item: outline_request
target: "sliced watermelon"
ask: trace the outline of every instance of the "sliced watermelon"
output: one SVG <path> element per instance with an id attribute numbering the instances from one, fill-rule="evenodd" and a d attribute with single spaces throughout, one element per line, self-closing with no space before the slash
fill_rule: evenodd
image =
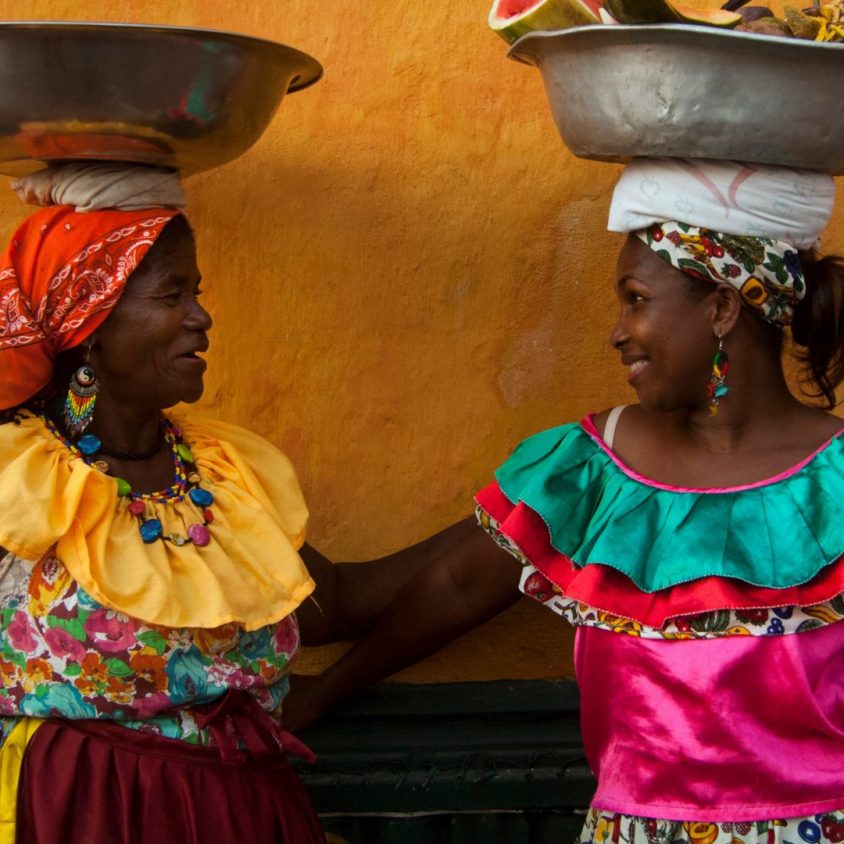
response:
<path id="1" fill-rule="evenodd" d="M 600 10 L 602 5 L 601 0 L 494 0 L 488 19 L 489 26 L 506 41 L 511 44 L 528 32 L 539 30 L 559 30 L 577 26 L 601 23 Z"/>
<path id="2" fill-rule="evenodd" d="M 680 23 L 706 25 L 724 28 L 733 28 L 743 21 L 740 14 L 715 7 L 711 8 L 698 8 L 667 0 L 605 0 L 606 9 L 622 24 Z"/>

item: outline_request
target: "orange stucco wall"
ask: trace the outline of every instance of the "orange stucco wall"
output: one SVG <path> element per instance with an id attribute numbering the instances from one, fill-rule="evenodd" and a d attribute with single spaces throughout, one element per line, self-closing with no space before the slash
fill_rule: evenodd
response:
<path id="1" fill-rule="evenodd" d="M 615 313 L 610 283 L 619 236 L 604 231 L 610 190 L 618 167 L 574 159 L 556 136 L 537 71 L 505 59 L 505 45 L 485 25 L 490 0 L 349 3 L 336 0 L 255 0 L 237 4 L 215 0 L 29 0 L 27 19 L 98 20 L 163 23 L 228 29 L 281 41 L 309 52 L 325 65 L 325 77 L 315 87 L 287 98 L 263 138 L 239 160 L 186 182 L 209 305 L 215 317 L 204 411 L 250 427 L 282 446 L 297 466 L 312 512 L 310 541 L 332 558 L 357 560 L 387 552 L 432 533 L 471 512 L 473 494 L 520 438 L 534 431 L 631 398 L 623 372 L 606 341 Z M 552 614 L 525 603 L 402 676 L 417 681 L 570 675 L 570 634 Z M 9 193 L 0 197 L 3 237 L 26 212 Z M 838 208 L 827 246 L 844 250 L 842 207 Z M 0 18 L 21 19 L 21 3 L 0 0 Z M 334 653 L 308 656 L 313 669 Z"/>

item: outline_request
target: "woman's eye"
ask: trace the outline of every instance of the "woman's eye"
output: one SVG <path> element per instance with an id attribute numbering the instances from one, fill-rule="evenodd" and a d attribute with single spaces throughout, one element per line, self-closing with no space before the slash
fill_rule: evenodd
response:
<path id="1" fill-rule="evenodd" d="M 193 289 L 175 290 L 160 296 L 160 300 L 169 306 L 174 306 L 178 305 L 185 299 L 196 299 L 200 297 L 203 292 L 201 288 L 197 287 Z"/>

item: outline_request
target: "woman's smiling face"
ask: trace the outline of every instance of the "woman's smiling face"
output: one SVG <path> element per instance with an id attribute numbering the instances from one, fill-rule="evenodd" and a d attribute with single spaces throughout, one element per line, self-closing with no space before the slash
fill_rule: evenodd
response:
<path id="1" fill-rule="evenodd" d="M 211 318 L 198 301 L 200 274 L 197 266 L 194 240 L 184 219 L 177 216 L 164 230 L 127 282 L 125 290 L 114 310 L 94 335 L 90 359 L 100 381 L 101 389 L 123 403 L 145 409 L 162 409 L 180 402 L 195 402 L 202 394 L 206 362 L 197 356 L 208 349 L 207 331 L 211 328 Z"/>
<path id="2" fill-rule="evenodd" d="M 629 235 L 619 255 L 615 288 L 620 304 L 619 319 L 610 336 L 610 342 L 621 354 L 622 363 L 629 368 L 628 381 L 636 391 L 641 405 L 650 409 L 667 412 L 686 407 L 703 405 L 708 401 L 707 390 L 713 355 L 717 345 L 714 329 L 716 284 L 712 285 L 712 295 L 693 296 L 687 276 L 664 261 L 635 235 Z"/>

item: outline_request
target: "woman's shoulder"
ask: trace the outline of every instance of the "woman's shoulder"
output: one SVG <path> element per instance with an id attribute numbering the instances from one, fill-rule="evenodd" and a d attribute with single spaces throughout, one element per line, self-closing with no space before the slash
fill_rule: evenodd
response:
<path id="1" fill-rule="evenodd" d="M 53 429 L 49 428 L 46 418 L 27 411 L 14 420 L 0 424 L 0 472 L 4 475 L 3 482 L 8 485 L 12 477 L 17 473 L 24 470 L 32 474 L 49 473 L 55 466 L 69 464 L 71 455 Z"/>
<path id="2" fill-rule="evenodd" d="M 272 471 L 277 471 L 280 464 L 293 473 L 292 463 L 278 447 L 265 437 L 240 425 L 209 418 L 201 415 L 181 413 L 170 414 L 172 420 L 181 430 L 186 440 L 197 453 L 198 457 L 211 457 L 214 452 L 223 449 L 227 454 L 240 456 L 250 464 L 258 468 L 266 467 Z"/>
<path id="3" fill-rule="evenodd" d="M 662 442 L 671 435 L 674 424 L 672 414 L 656 413 L 643 408 L 638 404 L 621 404 L 587 416 L 583 426 L 603 442 L 606 447 L 615 453 L 631 449 L 631 444 L 646 445 L 655 442 Z"/>
<path id="4" fill-rule="evenodd" d="M 640 409 L 638 405 L 619 404 L 601 411 L 589 414 L 586 418 L 587 426 L 590 422 L 594 432 L 603 440 L 612 442 L 614 433 L 620 425 L 622 414 L 625 418 L 625 427 L 632 417 L 638 417 Z"/>
<path id="5" fill-rule="evenodd" d="M 169 415 L 173 422 L 181 429 L 185 442 L 194 454 L 199 471 L 215 483 L 243 491 L 256 498 L 275 513 L 285 526 L 285 530 L 299 548 L 304 538 L 308 512 L 293 463 L 278 447 L 260 435 L 235 424 L 213 420 L 194 414 L 177 413 Z"/>

